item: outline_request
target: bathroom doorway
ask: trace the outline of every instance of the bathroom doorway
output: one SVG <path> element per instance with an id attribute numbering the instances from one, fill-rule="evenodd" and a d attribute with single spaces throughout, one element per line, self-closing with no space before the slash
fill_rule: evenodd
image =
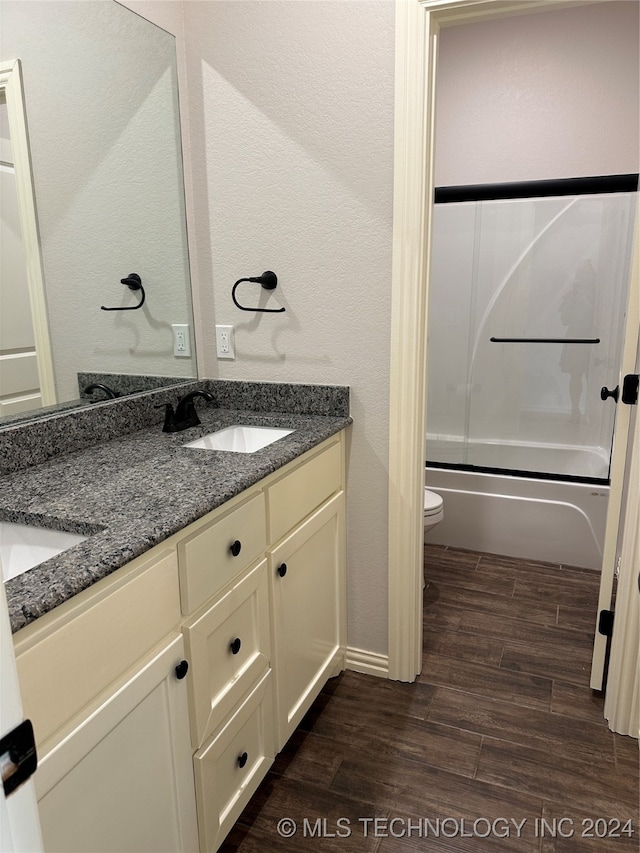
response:
<path id="1" fill-rule="evenodd" d="M 398 3 L 397 30 L 398 45 L 397 108 L 396 193 L 394 223 L 394 284 L 392 330 L 392 387 L 390 435 L 390 482 L 389 669 L 391 677 L 411 681 L 420 668 L 422 535 L 421 497 L 424 486 L 423 475 L 425 422 L 426 342 L 427 284 L 431 250 L 430 242 L 421 238 L 431 232 L 432 208 L 430 202 L 433 193 L 434 103 L 437 46 L 441 27 L 518 13 L 553 9 L 571 4 L 476 2 L 463 1 Z M 613 564 L 622 490 L 626 440 L 629 417 L 627 406 L 618 407 L 611 477 L 612 487 L 604 559 Z M 637 305 L 629 309 L 622 370 L 632 373 L 635 351 L 631 339 L 637 332 Z"/>

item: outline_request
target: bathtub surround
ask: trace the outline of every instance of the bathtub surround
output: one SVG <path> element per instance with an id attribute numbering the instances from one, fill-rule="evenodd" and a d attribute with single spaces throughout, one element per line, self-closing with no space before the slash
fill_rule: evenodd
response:
<path id="1" fill-rule="evenodd" d="M 444 522 L 426 535 L 425 542 L 534 560 L 587 568 L 600 572 L 602 565 L 609 487 L 605 486 L 455 470 L 426 466 L 424 484 L 444 498 Z"/>
<path id="2" fill-rule="evenodd" d="M 169 388 L 146 392 L 122 399 L 112 400 L 27 423 L 0 429 L 0 474 L 8 473 L 40 464 L 52 458 L 120 437 L 157 424 L 159 429 L 164 417 L 164 410 L 156 407 L 166 401 L 175 405 L 184 395 L 196 390 L 206 390 L 213 394 L 219 408 L 265 413 L 272 412 L 292 414 L 345 417 L 349 415 L 349 390 L 348 386 L 298 385 L 278 383 L 236 382 L 224 380 L 200 380 Z"/>

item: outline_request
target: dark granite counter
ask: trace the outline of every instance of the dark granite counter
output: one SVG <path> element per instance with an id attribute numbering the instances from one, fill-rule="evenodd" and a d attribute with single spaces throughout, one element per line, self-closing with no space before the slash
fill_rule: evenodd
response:
<path id="1" fill-rule="evenodd" d="M 202 425 L 174 434 L 163 433 L 159 424 L 55 458 L 35 466 L 0 476 L 0 520 L 21 522 L 88 534 L 86 541 L 5 583 L 12 628 L 14 632 L 100 580 L 352 423 L 347 414 L 306 414 L 219 408 L 197 404 Z M 184 448 L 184 444 L 223 427 L 237 423 L 289 428 L 296 431 L 263 449 L 250 454 Z"/>

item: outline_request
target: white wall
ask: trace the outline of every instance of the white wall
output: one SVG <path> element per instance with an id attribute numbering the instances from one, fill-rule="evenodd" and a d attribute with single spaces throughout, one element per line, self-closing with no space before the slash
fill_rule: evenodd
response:
<path id="1" fill-rule="evenodd" d="M 184 5 L 197 275 L 205 326 L 205 374 L 231 379 L 350 384 L 354 421 L 348 489 L 349 644 L 382 653 L 387 647 L 387 505 L 391 236 L 392 223 L 394 4 L 388 0 L 355 2 L 189 2 Z M 286 306 L 285 314 L 242 314 L 231 302 L 231 287 L 239 277 L 262 274 L 268 268 L 279 275 L 278 289 L 268 300 L 270 307 Z M 213 322 L 235 325 L 237 361 L 216 361 Z M 239 294 L 248 305 L 260 298 L 259 287 L 246 284 Z"/>
<path id="2" fill-rule="evenodd" d="M 186 172 L 191 185 L 187 201 L 196 319 L 199 324 L 199 369 L 202 376 L 246 380 L 349 384 L 354 422 L 349 462 L 348 505 L 349 644 L 383 654 L 387 647 L 387 503 L 393 104 L 394 3 L 389 0 L 294 2 L 185 2 L 180 21 L 175 3 L 162 0 L 127 0 L 127 5 L 177 35 Z M 267 299 L 269 307 L 286 306 L 283 315 L 246 315 L 232 305 L 232 284 L 242 276 L 257 275 L 272 268 L 279 277 L 278 290 Z M 235 325 L 237 361 L 217 361 L 213 326 L 218 323 Z M 246 304 L 257 304 L 261 289 L 247 284 L 237 294 Z"/>
<path id="3" fill-rule="evenodd" d="M 436 156 L 436 184 L 440 186 L 637 172 L 639 167 L 639 82 L 638 3 L 622 0 L 447 28 L 441 31 L 438 68 Z"/>
<path id="4" fill-rule="evenodd" d="M 182 3 L 182 23 L 171 1 L 127 0 L 130 6 L 177 33 L 180 72 L 191 258 L 199 338 L 199 367 L 201 376 L 248 380 L 345 383 L 351 385 L 354 423 L 349 469 L 348 544 L 350 645 L 383 654 L 387 648 L 387 504 L 392 172 L 393 164 L 394 5 L 392 0 L 291 1 L 215 0 Z M 491 134 L 482 149 L 501 169 L 471 168 L 462 174 L 469 153 L 454 128 L 447 138 L 449 166 L 441 162 L 439 183 L 566 176 L 566 150 L 603 150 L 599 135 L 592 133 L 577 147 L 564 132 L 563 142 L 545 155 L 545 174 L 531 167 L 532 152 L 510 159 L 506 147 Z M 260 274 L 265 268 L 277 271 L 280 285 L 267 304 L 288 309 L 281 315 L 242 314 L 231 303 L 230 291 L 237 277 Z M 214 323 L 235 324 L 238 359 L 232 363 L 215 359 Z M 606 63 L 627 76 L 629 66 L 615 32 L 607 37 Z M 497 65 L 472 37 L 452 65 L 473 57 Z M 572 102 L 568 124 L 579 120 L 584 105 Z M 545 47 L 537 69 L 545 74 L 551 60 Z M 248 284 L 240 295 L 248 302 L 260 289 Z M 466 95 L 454 79 L 452 106 Z M 625 157 L 614 170 L 632 171 L 638 168 Z M 574 77 L 592 73 L 581 59 Z M 533 112 L 536 124 L 546 117 L 542 104 Z M 565 157 L 548 175 L 549 157 Z M 521 100 L 514 88 L 510 97 L 517 106 Z M 539 143 L 540 130 L 528 136 Z M 486 25 L 501 28 L 508 20 Z M 614 134 L 603 146 L 609 151 Z"/>

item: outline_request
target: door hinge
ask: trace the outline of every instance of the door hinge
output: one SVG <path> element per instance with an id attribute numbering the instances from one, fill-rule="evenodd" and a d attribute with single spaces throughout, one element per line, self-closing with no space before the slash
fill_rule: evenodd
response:
<path id="1" fill-rule="evenodd" d="M 5 797 L 10 794 L 35 772 L 37 765 L 37 755 L 33 727 L 30 720 L 25 720 L 0 740 L 0 768 Z"/>
<path id="2" fill-rule="evenodd" d="M 639 374 L 629 374 L 624 377 L 623 382 L 621 399 L 624 404 L 631 405 L 636 405 L 638 401 L 639 381 Z"/>
<path id="3" fill-rule="evenodd" d="M 598 629 L 599 633 L 605 636 L 612 637 L 614 617 L 614 611 L 610 610 L 601 610 L 599 616 Z"/>

